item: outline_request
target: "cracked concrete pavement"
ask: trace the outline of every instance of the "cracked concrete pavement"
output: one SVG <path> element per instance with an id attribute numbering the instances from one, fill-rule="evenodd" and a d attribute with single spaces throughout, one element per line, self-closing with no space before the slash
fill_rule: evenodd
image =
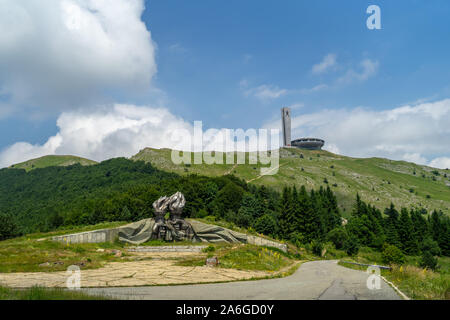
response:
<path id="1" fill-rule="evenodd" d="M 174 265 L 181 259 L 200 256 L 206 259 L 206 255 L 193 252 L 137 252 L 133 254 L 133 259 L 144 259 L 140 261 L 115 262 L 109 263 L 98 269 L 93 269 L 81 270 L 81 288 L 91 287 L 124 286 L 138 286 L 161 285 L 192 283 L 221 282 L 227 281 L 242 280 L 270 276 L 272 273 L 260 271 L 249 271 L 221 268 L 213 268 L 205 266 L 197 266 L 189 267 Z M 25 288 L 37 285 L 47 287 L 66 287 L 66 282 L 70 274 L 65 271 L 58 272 L 37 272 L 15 273 L 0 273 L 0 285 L 7 286 L 13 288 Z"/>

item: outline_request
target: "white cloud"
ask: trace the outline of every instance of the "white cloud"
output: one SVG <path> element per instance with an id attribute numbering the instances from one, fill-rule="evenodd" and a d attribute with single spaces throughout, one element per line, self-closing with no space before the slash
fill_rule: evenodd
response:
<path id="1" fill-rule="evenodd" d="M 407 153 L 403 155 L 403 160 L 407 161 L 408 162 L 412 162 L 417 164 L 421 164 L 423 165 L 427 164 L 427 159 L 424 157 L 419 153 Z"/>
<path id="2" fill-rule="evenodd" d="M 253 96 L 263 101 L 265 101 L 278 98 L 288 93 L 288 90 L 279 88 L 278 86 L 272 85 L 262 85 L 255 88 L 248 89 L 243 93 L 247 96 Z M 241 83 L 242 85 L 242 80 Z"/>
<path id="3" fill-rule="evenodd" d="M 411 106 L 405 106 L 383 111 L 376 111 L 364 108 L 329 110 L 325 110 L 315 113 L 305 114 L 292 118 L 292 137 L 314 136 L 326 140 L 325 148 L 333 152 L 339 151 L 340 154 L 358 157 L 369 157 L 373 156 L 412 161 L 442 168 L 450 167 L 448 162 L 450 141 L 450 98 L 439 101 Z M 267 127 L 280 128 L 280 122 L 267 123 Z M 441 158 L 436 158 L 438 154 Z"/>
<path id="4" fill-rule="evenodd" d="M 434 159 L 428 164 L 432 167 L 434 167 L 444 169 L 450 168 L 450 157 L 441 157 Z"/>
<path id="5" fill-rule="evenodd" d="M 360 64 L 360 72 L 350 69 L 342 76 L 337 80 L 337 84 L 346 84 L 354 82 L 361 82 L 365 81 L 371 77 L 375 75 L 378 70 L 379 62 L 368 59 L 363 59 Z"/>
<path id="6" fill-rule="evenodd" d="M 323 73 L 327 71 L 331 68 L 335 66 L 336 66 L 336 55 L 334 54 L 329 54 L 325 56 L 321 62 L 317 64 L 312 67 L 312 73 L 315 74 L 319 74 Z"/>
<path id="7" fill-rule="evenodd" d="M 213 150 L 220 151 L 233 151 L 239 144 L 234 145 L 234 135 L 236 134 L 236 141 L 247 141 L 243 130 L 241 135 L 236 131 L 227 131 L 227 129 L 201 128 L 203 132 L 202 146 L 194 138 L 194 125 L 170 113 L 167 109 L 142 106 L 116 104 L 116 105 L 89 111 L 85 110 L 63 112 L 57 120 L 58 132 L 44 143 L 35 145 L 25 142 L 19 142 L 12 145 L 0 152 L 0 168 L 31 159 L 47 155 L 75 155 L 99 161 L 115 157 L 130 157 L 145 147 L 162 148 L 169 148 L 177 150 L 197 151 L 197 147 L 207 151 Z M 258 151 L 258 144 L 252 144 L 251 139 L 242 145 L 249 151 Z M 260 148 L 265 151 L 268 147 L 278 148 L 277 140 L 273 138 L 272 145 Z M 231 144 L 226 144 L 224 139 L 227 135 Z M 250 134 L 251 130 L 245 133 Z"/>
<path id="8" fill-rule="evenodd" d="M 15 0 L 2 0 L 0 7 L 0 88 L 1 94 L 10 96 L 10 103 L 19 109 L 23 109 L 33 107 L 52 111 L 72 108 L 104 97 L 104 92 L 124 89 L 145 90 L 156 71 L 155 54 L 155 45 L 152 41 L 150 33 L 140 18 L 144 8 L 143 0 L 48 0 L 44 2 L 40 0 L 19 1 Z"/>
<path id="9" fill-rule="evenodd" d="M 158 148 L 180 146 L 187 147 L 188 140 L 182 141 L 172 139 L 172 132 L 176 129 L 185 129 L 192 132 L 192 125 L 173 115 L 165 108 L 138 107 L 133 105 L 115 105 L 111 107 L 92 111 L 75 111 L 62 113 L 57 121 L 58 133 L 50 138 L 43 145 L 34 145 L 24 142 L 17 143 L 7 148 L 0 153 L 0 167 L 6 166 L 33 158 L 51 154 L 71 154 L 99 161 L 114 157 L 128 157 L 147 147 L 153 147 Z"/>

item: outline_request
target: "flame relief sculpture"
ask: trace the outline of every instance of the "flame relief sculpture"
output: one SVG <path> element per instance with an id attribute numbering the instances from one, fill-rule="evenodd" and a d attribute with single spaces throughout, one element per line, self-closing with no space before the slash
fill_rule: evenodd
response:
<path id="1" fill-rule="evenodd" d="M 158 239 L 168 241 L 173 241 L 192 240 L 195 235 L 193 228 L 182 216 L 182 212 L 186 202 L 184 195 L 180 192 L 177 192 L 169 197 L 165 196 L 161 197 L 152 204 L 155 211 L 155 223 L 153 224 L 151 239 Z M 170 214 L 168 219 L 165 218 L 168 209 Z"/>

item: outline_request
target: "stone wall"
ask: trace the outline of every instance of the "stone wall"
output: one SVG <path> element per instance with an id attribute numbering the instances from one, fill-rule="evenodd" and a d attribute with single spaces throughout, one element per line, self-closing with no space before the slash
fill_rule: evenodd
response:
<path id="1" fill-rule="evenodd" d="M 263 238 L 255 236 L 249 235 L 247 235 L 247 243 L 255 245 L 262 246 L 273 247 L 283 251 L 283 252 L 287 252 L 287 246 L 288 245 L 273 241 Z"/>
<path id="2" fill-rule="evenodd" d="M 67 243 L 73 244 L 82 243 L 93 243 L 112 242 L 116 239 L 118 235 L 119 229 L 115 228 L 116 229 L 102 229 L 73 234 L 57 236 L 52 237 L 52 240 Z"/>

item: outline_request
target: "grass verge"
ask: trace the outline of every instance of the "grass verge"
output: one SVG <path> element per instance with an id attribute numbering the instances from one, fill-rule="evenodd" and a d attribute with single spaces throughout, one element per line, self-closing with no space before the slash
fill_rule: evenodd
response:
<path id="1" fill-rule="evenodd" d="M 75 291 L 67 290 L 60 288 L 45 288 L 36 286 L 28 289 L 12 289 L 4 287 L 0 287 L 0 300 L 106 300 L 106 298 L 101 296 L 97 296 L 89 295 L 85 293 L 79 291 Z"/>
<path id="2" fill-rule="evenodd" d="M 419 257 L 411 256 L 407 256 L 406 262 L 403 266 L 393 265 L 391 270 L 381 270 L 381 275 L 391 282 L 410 298 L 420 300 L 450 300 L 450 257 L 440 257 L 438 260 L 439 269 L 435 271 L 424 269 L 418 266 Z M 381 253 L 369 248 L 362 248 L 356 257 L 346 257 L 339 262 L 339 265 L 353 269 L 365 271 L 367 267 L 344 263 L 343 261 L 348 261 L 369 264 L 373 264 L 384 265 L 381 257 Z"/>

